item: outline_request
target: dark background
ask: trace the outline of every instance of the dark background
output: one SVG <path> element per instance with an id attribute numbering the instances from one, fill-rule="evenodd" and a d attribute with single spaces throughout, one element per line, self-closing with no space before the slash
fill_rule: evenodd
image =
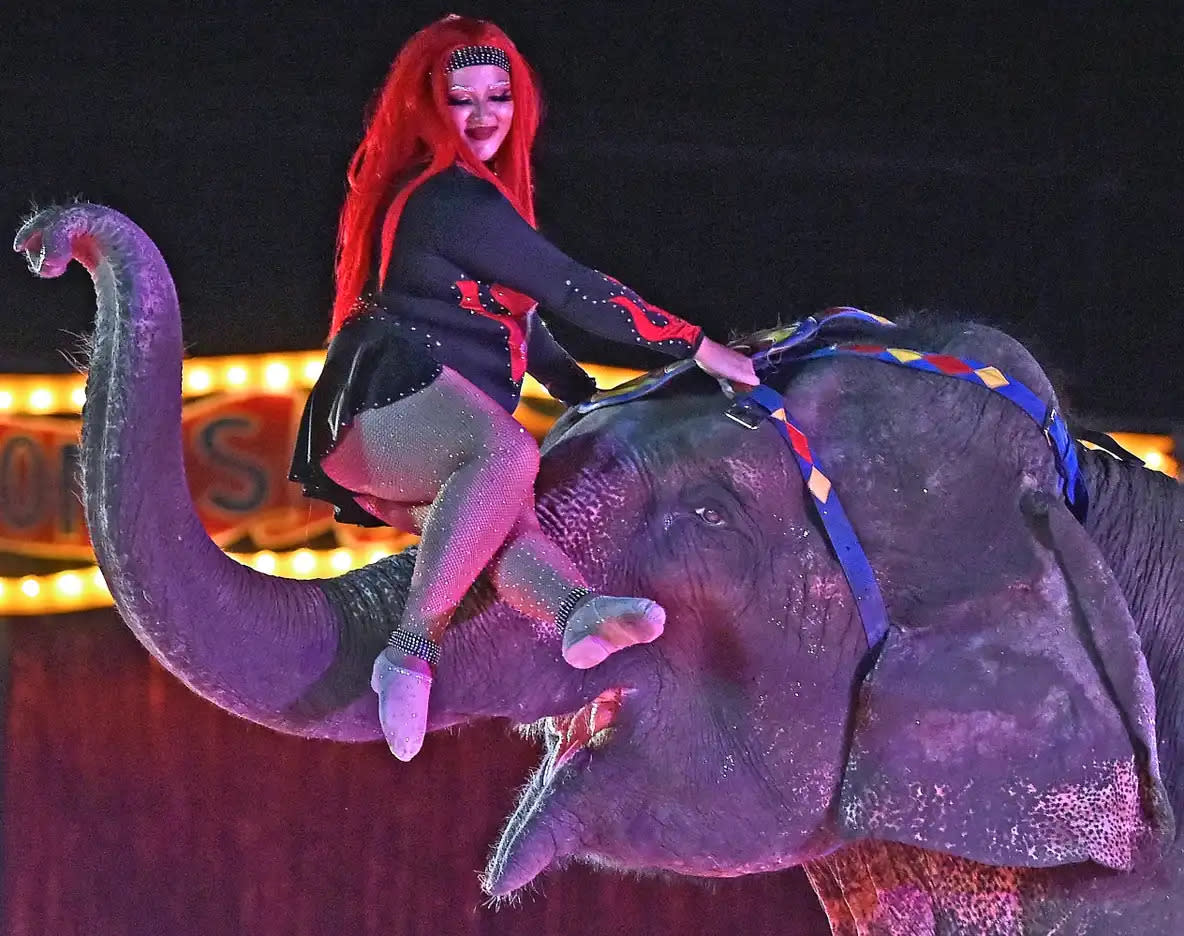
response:
<path id="1" fill-rule="evenodd" d="M 836 304 L 856 304 L 887 315 L 922 306 L 1001 325 L 1028 343 L 1065 384 L 1078 413 L 1118 429 L 1161 429 L 1180 417 L 1184 339 L 1180 148 L 1181 4 L 1023 3 L 977 6 L 858 5 L 820 2 L 583 4 L 524 0 L 501 4 L 451 3 L 455 11 L 482 13 L 502 23 L 540 72 L 549 107 L 538 152 L 538 202 L 542 227 L 564 249 L 722 337 Z M 25 4 L 0 22 L 0 216 L 11 229 L 29 205 L 80 196 L 119 207 L 159 242 L 178 282 L 192 353 L 316 347 L 323 341 L 329 299 L 331 251 L 345 163 L 359 139 L 363 107 L 408 34 L 448 9 L 435 3 L 220 5 L 214 13 L 118 4 L 91 9 Z M 35 284 L 17 261 L 0 258 L 0 311 L 7 333 L 0 366 L 31 369 L 62 365 L 54 353 L 90 327 L 93 302 L 84 272 L 74 271 L 68 284 Z M 580 357 L 606 363 L 651 364 L 563 327 L 557 329 Z"/>

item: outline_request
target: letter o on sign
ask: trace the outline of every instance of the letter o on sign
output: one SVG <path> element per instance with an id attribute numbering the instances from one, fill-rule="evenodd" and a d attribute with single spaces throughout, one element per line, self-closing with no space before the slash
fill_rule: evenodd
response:
<path id="1" fill-rule="evenodd" d="M 27 528 L 35 525 L 42 515 L 46 493 L 46 464 L 41 450 L 34 440 L 24 436 L 16 436 L 8 441 L 0 455 L 0 513 L 7 525 L 17 528 Z"/>

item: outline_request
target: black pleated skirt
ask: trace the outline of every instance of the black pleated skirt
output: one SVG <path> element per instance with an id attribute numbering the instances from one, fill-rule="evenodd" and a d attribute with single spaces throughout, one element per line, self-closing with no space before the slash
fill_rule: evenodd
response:
<path id="1" fill-rule="evenodd" d="M 377 306 L 349 318 L 330 343 L 322 372 L 309 394 L 299 426 L 289 478 L 301 483 L 304 495 L 334 504 L 336 521 L 363 526 L 381 526 L 386 524 L 357 505 L 355 494 L 328 478 L 319 462 L 332 451 L 358 412 L 391 404 L 429 385 L 442 372 L 442 366 L 421 347 L 411 345 L 403 336 L 395 319 Z"/>

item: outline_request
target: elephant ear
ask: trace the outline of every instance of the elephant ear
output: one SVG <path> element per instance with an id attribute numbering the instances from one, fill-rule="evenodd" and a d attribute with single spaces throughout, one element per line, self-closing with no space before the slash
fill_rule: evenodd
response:
<path id="1" fill-rule="evenodd" d="M 1062 503 L 1032 491 L 1022 502 L 1031 533 L 1035 575 L 989 588 L 990 594 L 941 609 L 930 621 L 892 628 L 860 689 L 840 794 L 839 823 L 845 835 L 906 843 L 992 865 L 1041 867 L 1088 861 L 1123 871 L 1157 859 L 1174 833 L 1173 816 L 1157 765 L 1154 690 L 1126 601 L 1102 555 Z"/>

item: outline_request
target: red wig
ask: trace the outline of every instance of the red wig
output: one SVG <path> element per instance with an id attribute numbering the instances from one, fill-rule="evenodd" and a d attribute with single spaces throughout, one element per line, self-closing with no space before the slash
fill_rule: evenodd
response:
<path id="1" fill-rule="evenodd" d="M 351 161 L 347 173 L 347 192 L 339 224 L 335 265 L 336 283 L 330 338 L 357 308 L 358 299 L 373 273 L 374 234 L 381 225 L 381 252 L 377 282 L 381 285 L 390 262 L 398 220 L 408 197 L 423 181 L 457 163 L 497 186 L 529 224 L 534 224 L 531 151 L 539 123 L 541 104 L 533 71 L 501 29 L 486 21 L 449 15 L 416 33 L 400 51 L 381 90 L 377 94 L 363 139 Z M 508 135 L 489 166 L 475 159 L 447 115 L 447 77 L 443 66 L 454 49 L 474 45 L 494 45 L 510 57 L 514 111 Z M 408 184 L 408 174 L 422 167 Z"/>

